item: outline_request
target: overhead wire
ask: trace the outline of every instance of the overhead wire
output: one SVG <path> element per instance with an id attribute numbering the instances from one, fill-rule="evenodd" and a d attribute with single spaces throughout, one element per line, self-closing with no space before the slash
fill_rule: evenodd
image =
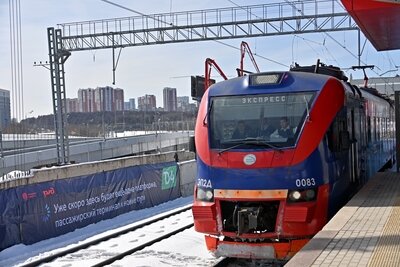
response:
<path id="1" fill-rule="evenodd" d="M 164 21 L 153 16 L 145 14 L 141 12 L 124 6 L 108 0 L 99 0 L 101 1 L 115 6 L 126 10 L 139 15 L 149 18 L 162 23 L 166 24 L 170 26 L 174 26 L 172 22 L 170 23 Z M 285 67 L 289 67 L 289 66 L 285 64 L 275 60 L 256 54 L 253 55 L 263 59 L 271 62 Z M 220 44 L 240 51 L 240 48 L 234 46 L 223 42 L 218 40 L 211 40 L 213 41 Z M 204 37 L 198 33 L 197 32 L 197 36 Z M 185 29 L 185 30 L 189 32 L 189 30 Z"/>
<path id="2" fill-rule="evenodd" d="M 262 18 L 253 13 L 246 9 L 242 6 L 236 3 L 231 0 L 227 0 L 227 1 L 236 6 L 240 8 L 248 13 L 253 16 L 257 18 L 262 19 Z"/>
<path id="3" fill-rule="evenodd" d="M 118 7 L 129 11 L 139 15 L 153 19 L 153 20 L 173 26 L 173 22 L 169 23 L 161 20 L 133 9 L 129 8 L 108 0 L 99 0 L 104 2 Z M 357 55 L 356 55 L 345 46 L 339 42 L 328 33 L 327 32 L 323 32 L 323 33 L 345 50 L 356 59 L 359 59 Z M 287 65 L 282 63 L 260 55 L 257 54 L 253 54 L 256 56 L 262 58 L 266 60 L 285 67 L 290 67 Z M 231 48 L 238 50 L 240 50 L 240 49 L 231 45 L 225 43 L 218 40 L 213 40 L 213 41 Z M 292 6 L 298 12 L 302 15 L 305 13 L 295 7 L 294 3 L 288 0 L 285 0 L 285 2 Z M 245 9 L 241 6 L 231 0 L 226 0 L 233 4 L 241 8 L 242 8 L 251 14 L 257 17 L 257 16 L 253 14 L 249 11 Z M 331 0 L 333 1 L 343 8 L 344 8 L 340 1 L 336 0 Z M 367 63 L 360 59 L 360 63 L 367 65 Z M 379 73 L 372 69 L 372 70 L 375 74 L 379 75 Z M 375 67 L 380 70 L 379 65 Z M 326 48 L 328 52 L 328 48 L 326 47 Z M 200 34 L 197 35 L 201 36 Z M 336 59 L 335 60 L 337 63 Z"/>
<path id="4" fill-rule="evenodd" d="M 328 33 L 327 32 L 323 32 L 323 33 L 345 50 L 356 59 L 359 59 L 359 57 L 349 50 L 346 46 L 342 44 L 334 38 Z M 285 2 L 286 2 L 296 9 L 296 11 L 300 13 L 302 15 L 304 15 L 304 13 L 300 10 L 296 8 L 295 7 L 294 3 L 288 0 L 285 0 Z M 337 0 L 333 1 L 336 2 L 344 9 L 345 9 L 343 5 Z M 360 63 L 365 64 L 363 65 L 368 65 L 367 63 L 360 59 Z M 380 74 L 373 69 L 371 71 L 375 73 L 377 75 L 379 75 Z M 382 70 L 379 66 L 375 66 L 378 70 L 382 71 Z M 385 81 L 386 83 L 386 80 Z"/>
<path id="5" fill-rule="evenodd" d="M 323 32 L 323 33 L 344 49 L 354 57 L 354 58 L 359 59 L 359 57 L 352 52 L 344 45 L 339 42 L 328 33 L 327 32 Z M 304 12 L 297 8 L 293 2 L 289 0 L 285 0 L 285 2 L 292 6 L 292 8 L 296 10 L 296 12 L 300 13 L 300 15 L 304 16 Z M 344 9 L 346 9 L 345 8 L 340 1 L 336 0 L 334 0 L 338 5 Z M 324 46 L 329 54 L 332 56 L 334 60 L 338 63 L 337 61 L 329 51 L 325 44 L 324 45 Z M 233 4 L 240 7 L 240 6 L 231 0 L 226 0 Z M 292 61 L 293 59 L 293 41 L 292 43 Z M 360 59 L 360 62 L 364 64 L 365 65 L 367 65 L 367 63 L 366 63 Z M 379 73 L 372 69 L 372 70 L 375 74 L 379 75 Z M 386 83 L 389 84 L 388 80 L 385 78 L 383 78 Z M 381 70 L 382 69 L 378 67 L 380 66 L 376 66 L 377 69 Z M 315 51 L 311 46 L 310 47 Z M 305 40 L 305 39 L 306 38 L 302 39 Z"/>
<path id="6" fill-rule="evenodd" d="M 294 59 L 294 42 L 296 38 L 295 34 L 292 39 L 292 45 L 291 50 L 292 54 L 291 52 L 292 58 L 292 65 L 294 65 L 295 61 L 298 61 Z M 298 41 L 297 43 L 297 47 L 296 52 L 298 49 Z"/>
<path id="7" fill-rule="evenodd" d="M 335 57 L 330 51 L 326 45 L 326 42 L 324 38 L 323 45 L 323 46 L 328 54 L 329 54 L 332 59 L 336 64 L 337 65 L 339 66 L 340 65 L 338 61 Z"/>
<path id="8" fill-rule="evenodd" d="M 304 15 L 304 12 L 303 12 L 297 8 L 296 7 L 294 3 L 288 0 L 285 0 L 285 2 L 291 6 L 298 12 L 302 15 Z M 325 44 L 322 44 L 327 52 L 338 65 L 339 65 L 338 61 L 335 59 L 333 55 L 329 50 Z M 235 6 L 243 8 L 243 10 L 249 11 L 245 9 L 244 8 L 233 1 L 231 0 L 226 0 L 229 2 L 235 5 Z M 308 40 L 308 39 L 295 35 L 295 37 L 297 37 L 304 40 L 304 41 Z M 307 44 L 311 49 L 319 55 L 319 53 L 315 51 L 315 49 L 308 44 Z M 347 49 L 347 51 L 351 53 L 356 59 L 358 57 L 349 50 Z M 328 34 L 329 33 L 324 32 L 324 34 L 328 35 L 328 36 L 336 41 L 333 37 Z M 293 60 L 293 41 L 292 43 L 292 62 Z M 314 42 L 315 43 L 320 44 L 320 43 L 313 41 L 310 40 L 310 42 Z M 340 4 L 340 6 L 344 8 L 343 5 Z M 252 14 L 253 15 L 257 17 L 256 15 Z M 337 3 L 337 0 L 336 1 Z"/>
<path id="9" fill-rule="evenodd" d="M 302 41 L 306 41 L 304 42 L 315 52 L 319 59 L 321 56 L 318 51 L 315 50 L 311 45 L 305 38 L 300 38 L 304 40 Z"/>
<path id="10" fill-rule="evenodd" d="M 307 42 L 308 41 L 317 44 L 322 45 L 326 48 L 325 49 L 335 62 L 337 62 L 337 61 L 327 47 L 323 44 L 301 37 L 297 35 L 293 35 Z M 260 17 L 252 13 L 238 4 L 231 0 L 226 0 L 229 2 L 233 4 L 238 7 L 239 7 L 248 12 L 252 15 L 258 18 L 260 18 Z M 297 10 L 297 12 L 299 12 L 301 11 L 296 8 L 295 8 L 294 4 L 290 2 L 287 0 L 284 1 L 287 2 L 287 3 Z M 318 56 L 319 54 L 309 43 L 306 43 Z M 292 40 L 292 64 L 294 63 L 293 60 L 293 41 L 295 40 Z M 304 13 L 301 14 L 304 15 Z"/>
<path id="11" fill-rule="evenodd" d="M 227 1 L 236 6 L 242 9 L 247 12 L 251 15 L 257 18 L 262 19 L 262 18 L 253 13 L 231 0 L 227 0 Z M 285 67 L 289 67 L 288 65 L 272 60 L 268 58 L 266 58 L 255 53 L 252 53 L 253 55 L 264 59 L 270 61 L 274 63 Z M 236 47 L 235 49 L 237 49 Z M 238 50 L 240 50 L 239 48 Z"/>
<path id="12" fill-rule="evenodd" d="M 22 142 L 21 142 L 23 131 L 22 121 L 24 112 L 23 86 L 22 41 L 21 18 L 21 7 L 20 0 L 9 0 L 9 11 L 10 33 L 11 77 L 12 105 L 12 120 L 10 123 L 10 132 L 12 135 L 15 150 L 22 148 Z M 14 166 L 23 168 L 25 164 L 25 158 L 22 153 L 17 153 L 20 155 L 15 158 Z"/>
<path id="13" fill-rule="evenodd" d="M 390 65 L 392 69 L 392 65 L 394 68 L 398 68 L 398 65 L 397 67 L 394 61 L 389 52 L 386 52 L 386 54 L 388 58 L 388 60 L 390 64 Z"/>
<path id="14" fill-rule="evenodd" d="M 357 55 L 356 55 L 340 43 L 328 33 L 327 32 L 323 32 L 320 34 L 324 34 L 333 40 L 354 57 L 357 59 L 358 59 Z M 291 6 L 293 6 L 291 7 L 297 11 L 300 15 L 304 16 L 304 12 L 297 8 L 293 2 L 288 0 L 285 0 L 285 2 Z M 326 49 L 328 50 L 327 47 Z M 362 63 L 365 64 L 367 63 Z"/>
<path id="15" fill-rule="evenodd" d="M 332 60 L 336 62 L 337 65 L 339 65 L 338 61 L 336 59 L 326 46 L 325 42 L 325 38 L 323 42 L 323 43 L 318 42 L 313 40 L 308 39 L 298 35 L 294 34 L 294 38 L 298 38 L 304 41 L 318 56 L 319 58 L 320 54 L 320 53 L 313 48 L 309 43 L 311 43 L 322 47 L 322 52 L 323 54 L 326 50 L 326 53 L 328 53 Z M 292 46 L 292 62 L 293 60 L 293 52 L 294 54 L 293 47 L 293 43 Z M 328 58 L 325 59 L 328 60 Z M 293 61 L 292 64 L 294 63 Z"/>

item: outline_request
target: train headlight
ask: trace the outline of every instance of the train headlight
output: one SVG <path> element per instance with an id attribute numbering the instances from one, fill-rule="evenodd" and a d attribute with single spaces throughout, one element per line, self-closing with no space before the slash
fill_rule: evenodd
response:
<path id="1" fill-rule="evenodd" d="M 300 190 L 289 190 L 288 195 L 288 202 L 294 203 L 295 202 L 301 202 L 312 201 L 316 200 L 317 194 L 317 190 L 315 189 L 304 189 Z"/>
<path id="2" fill-rule="evenodd" d="M 209 191 L 206 191 L 206 199 L 210 201 L 213 199 L 213 192 L 211 190 L 207 190 Z"/>
<path id="3" fill-rule="evenodd" d="M 296 201 L 300 199 L 301 197 L 301 193 L 298 191 L 291 191 L 289 194 L 289 199 L 293 201 Z"/>
<path id="4" fill-rule="evenodd" d="M 305 193 L 305 197 L 308 201 L 309 200 L 315 199 L 316 192 L 314 191 L 316 190 L 310 189 L 308 190 L 306 190 Z"/>
<path id="5" fill-rule="evenodd" d="M 256 74 L 250 75 L 250 83 L 252 86 L 265 85 L 277 84 L 281 82 L 282 78 L 282 73 L 266 73 L 262 74 Z"/>
<path id="6" fill-rule="evenodd" d="M 206 189 L 201 188 L 197 188 L 197 190 L 196 199 L 202 201 L 212 202 L 214 198 L 212 189 L 204 190 Z"/>
<path id="7" fill-rule="evenodd" d="M 198 188 L 197 191 L 197 199 L 202 200 L 205 198 L 206 193 L 202 188 Z"/>

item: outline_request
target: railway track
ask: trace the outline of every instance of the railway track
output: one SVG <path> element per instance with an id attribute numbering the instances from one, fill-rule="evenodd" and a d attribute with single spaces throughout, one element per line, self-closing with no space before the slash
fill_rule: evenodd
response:
<path id="1" fill-rule="evenodd" d="M 82 260 L 84 260 L 86 266 L 104 266 L 121 259 L 155 243 L 159 242 L 187 229 L 193 227 L 193 221 L 191 211 L 191 204 L 180 209 L 157 216 L 156 216 L 141 223 L 123 227 L 111 233 L 78 245 L 73 247 L 41 258 L 30 262 L 19 265 L 26 267 L 36 266 L 47 263 L 54 265 L 82 266 Z"/>
<path id="2" fill-rule="evenodd" d="M 223 258 L 212 267 L 280 267 L 284 266 L 287 262 L 288 261 L 280 260 L 251 260 L 247 259 L 227 258 Z"/>

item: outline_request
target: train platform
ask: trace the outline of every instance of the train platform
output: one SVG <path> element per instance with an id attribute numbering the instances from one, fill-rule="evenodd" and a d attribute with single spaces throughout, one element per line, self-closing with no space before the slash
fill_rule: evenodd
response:
<path id="1" fill-rule="evenodd" d="M 288 262 L 285 266 L 370 266 L 400 266 L 400 174 L 395 172 L 383 172 L 375 175 L 328 223 L 311 241 Z"/>

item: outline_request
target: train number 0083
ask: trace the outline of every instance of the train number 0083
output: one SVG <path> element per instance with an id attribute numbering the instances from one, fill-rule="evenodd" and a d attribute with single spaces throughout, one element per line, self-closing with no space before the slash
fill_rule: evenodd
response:
<path id="1" fill-rule="evenodd" d="M 297 187 L 298 187 L 315 186 L 316 184 L 315 179 L 313 178 L 305 178 L 301 179 L 296 179 L 296 181 L 295 182 Z"/>

